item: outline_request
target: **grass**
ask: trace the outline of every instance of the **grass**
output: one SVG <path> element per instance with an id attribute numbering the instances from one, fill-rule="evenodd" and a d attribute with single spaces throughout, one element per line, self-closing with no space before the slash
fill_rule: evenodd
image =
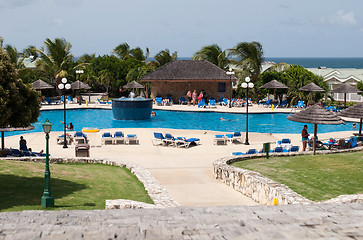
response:
<path id="1" fill-rule="evenodd" d="M 282 157 L 273 157 L 269 159 L 263 158 L 246 160 L 233 163 L 233 166 L 251 170 L 258 172 L 271 179 L 286 185 L 299 194 L 313 201 L 320 201 L 330 199 L 345 194 L 363 194 L 363 152 L 356 152 L 354 153 L 347 153 L 323 155 L 310 155 Z"/>
<path id="2" fill-rule="evenodd" d="M 105 199 L 127 199 L 149 203 L 154 203 L 147 194 L 142 183 L 126 168 L 97 164 L 50 164 L 51 178 L 51 191 L 55 200 L 55 208 L 46 208 L 50 210 L 99 209 L 105 209 Z M 0 211 L 41 210 L 40 202 L 44 189 L 44 176 L 45 164 L 39 163 L 0 160 Z"/>

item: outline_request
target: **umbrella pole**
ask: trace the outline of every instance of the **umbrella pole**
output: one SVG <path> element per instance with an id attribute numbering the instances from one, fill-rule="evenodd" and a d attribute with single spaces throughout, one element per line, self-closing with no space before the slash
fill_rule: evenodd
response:
<path id="1" fill-rule="evenodd" d="M 360 122 L 359 135 L 363 134 L 362 133 L 362 121 L 363 119 L 361 118 L 360 117 Z"/>
<path id="2" fill-rule="evenodd" d="M 276 88 L 274 88 L 274 100 L 276 100 Z"/>
<path id="3" fill-rule="evenodd" d="M 344 93 L 344 109 L 346 106 L 346 93 Z"/>
<path id="4" fill-rule="evenodd" d="M 4 150 L 4 131 L 1 131 L 1 142 L 2 148 L 0 149 Z"/>
<path id="5" fill-rule="evenodd" d="M 316 145 L 317 131 L 317 124 L 314 124 L 314 131 L 313 146 L 313 155 L 315 155 L 316 151 Z"/>

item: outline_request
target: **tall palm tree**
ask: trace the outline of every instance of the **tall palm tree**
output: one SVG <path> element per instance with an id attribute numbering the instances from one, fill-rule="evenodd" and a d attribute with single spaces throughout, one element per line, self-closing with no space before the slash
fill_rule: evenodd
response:
<path id="1" fill-rule="evenodd" d="M 162 50 L 155 55 L 154 58 L 157 61 L 152 61 L 148 62 L 148 65 L 152 67 L 151 68 L 155 69 L 168 63 L 177 59 L 177 53 L 176 51 L 171 54 L 169 49 L 164 49 L 166 50 Z"/>
<path id="2" fill-rule="evenodd" d="M 194 60 L 206 60 L 216 65 L 225 70 L 227 70 L 229 66 L 227 65 L 231 62 L 228 58 L 228 54 L 220 48 L 217 44 L 207 46 L 203 47 L 200 51 L 196 52 L 192 58 Z"/>
<path id="3" fill-rule="evenodd" d="M 71 44 L 62 38 L 56 38 L 53 42 L 51 39 L 47 38 L 44 43 L 46 48 L 42 47 L 41 49 L 35 49 L 40 55 L 40 57 L 36 64 L 39 69 L 47 73 L 50 77 L 54 77 L 58 81 L 63 77 L 67 76 L 67 70 L 69 66 L 73 60 L 73 56 L 70 52 Z"/>
<path id="4" fill-rule="evenodd" d="M 262 69 L 262 64 L 264 60 L 262 44 L 258 42 L 255 41 L 251 42 L 243 42 L 239 43 L 233 48 L 229 50 L 231 55 L 238 59 L 232 61 L 235 65 L 240 67 L 242 69 L 242 73 L 239 75 L 240 79 L 246 76 L 250 76 L 252 82 L 254 83 L 257 81 Z M 254 92 L 257 99 L 259 99 L 258 92 L 255 87 Z"/>

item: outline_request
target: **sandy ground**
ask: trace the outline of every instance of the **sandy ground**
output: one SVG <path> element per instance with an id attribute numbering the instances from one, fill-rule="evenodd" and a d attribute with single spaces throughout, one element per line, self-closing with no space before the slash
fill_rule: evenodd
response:
<path id="1" fill-rule="evenodd" d="M 219 158 L 230 156 L 232 152 L 239 151 L 244 152 L 251 148 L 261 149 L 264 142 L 270 142 L 274 143 L 283 138 L 290 138 L 292 141 L 292 145 L 302 146 L 300 134 L 279 134 L 249 133 L 249 139 L 250 145 L 245 145 L 241 143 L 237 143 L 222 145 L 214 145 L 213 140 L 215 134 L 224 134 L 227 132 L 220 132 L 197 130 L 155 129 L 126 129 L 112 129 L 102 130 L 97 133 L 87 133 L 89 140 L 90 148 L 90 156 L 94 158 L 110 159 L 122 162 L 126 161 L 140 164 L 150 171 L 153 176 L 164 186 L 172 197 L 182 206 L 210 206 L 233 205 L 256 205 L 257 203 L 232 189 L 214 178 L 212 163 Z M 166 146 L 153 146 L 152 141 L 154 132 L 170 133 L 177 137 L 195 137 L 200 139 L 200 145 L 190 147 L 189 149 Z M 137 134 L 139 141 L 139 145 L 101 145 L 101 137 L 103 132 L 111 132 L 112 134 L 116 131 L 122 131 L 126 134 Z M 64 149 L 62 145 L 57 145 L 56 138 L 63 132 L 50 132 L 50 154 L 55 157 L 75 157 L 75 145 L 71 144 L 68 148 Z M 23 135 L 31 148 L 35 151 L 45 150 L 45 133 L 32 133 Z M 330 137 L 338 138 L 351 136 L 352 131 L 340 132 L 319 134 L 319 139 L 327 139 Z M 19 135 L 5 138 L 5 147 L 19 148 Z M 245 108 L 237 108 L 217 107 L 218 111 L 244 112 Z M 176 106 L 166 108 L 178 110 L 199 110 L 195 107 L 181 106 Z M 251 112 L 263 112 L 272 110 L 255 106 L 251 108 Z M 68 104 L 70 108 L 86 107 L 86 105 Z M 287 109 L 276 109 L 273 111 L 281 111 L 290 112 L 295 110 Z M 47 106 L 44 108 L 54 108 L 53 106 Z M 243 141 L 246 135 L 243 132 Z M 55 108 L 61 108 L 58 104 Z M 272 149 L 275 145 L 271 145 Z"/>

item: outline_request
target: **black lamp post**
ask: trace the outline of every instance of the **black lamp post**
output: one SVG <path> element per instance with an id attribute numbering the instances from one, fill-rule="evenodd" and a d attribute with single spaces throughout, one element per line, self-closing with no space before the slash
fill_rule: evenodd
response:
<path id="1" fill-rule="evenodd" d="M 68 83 L 66 78 L 62 78 L 62 83 L 59 84 L 58 87 L 61 90 L 63 90 L 64 110 L 64 143 L 63 148 L 68 148 L 67 144 L 66 133 L 66 97 L 65 95 L 66 89 L 70 89 L 71 87 L 72 86 Z"/>
<path id="2" fill-rule="evenodd" d="M 50 184 L 50 175 L 51 177 L 49 166 L 49 134 L 51 130 L 53 124 L 49 122 L 48 117 L 45 122 L 42 124 L 44 131 L 46 135 L 46 160 L 45 173 L 44 190 L 43 195 L 41 199 L 41 206 L 46 208 L 49 207 L 54 207 L 54 198 L 52 194 L 51 195 Z"/>
<path id="3" fill-rule="evenodd" d="M 253 88 L 254 86 L 255 85 L 251 82 L 250 81 L 250 77 L 246 77 L 244 82 L 241 84 L 243 88 L 247 88 L 246 89 L 247 100 L 246 105 L 247 103 L 246 108 L 246 136 L 245 145 L 249 145 L 248 136 L 248 108 L 249 92 L 249 88 Z"/>
<path id="4" fill-rule="evenodd" d="M 76 75 L 77 73 L 79 77 L 78 78 L 78 95 L 79 105 L 81 105 L 82 101 L 80 95 L 80 75 L 84 73 L 84 71 L 82 70 L 76 70 Z"/>
<path id="5" fill-rule="evenodd" d="M 227 75 L 229 75 L 230 79 L 231 95 L 231 97 L 229 103 L 229 108 L 233 107 L 232 106 L 231 102 L 232 102 L 233 89 L 232 87 L 231 78 L 233 74 L 234 76 L 234 71 L 233 73 L 232 68 L 229 68 L 229 71 L 226 72 Z"/>

